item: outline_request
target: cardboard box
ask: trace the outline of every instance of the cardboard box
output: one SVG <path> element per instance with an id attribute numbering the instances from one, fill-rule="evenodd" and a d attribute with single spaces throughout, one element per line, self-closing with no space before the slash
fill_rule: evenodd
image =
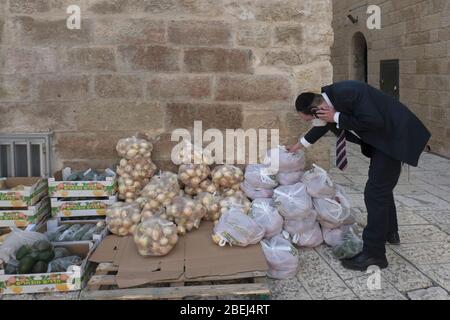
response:
<path id="1" fill-rule="evenodd" d="M 10 275 L 4 274 L 4 270 L 0 270 L 0 294 L 13 294 L 36 293 L 61 292 L 74 291 L 81 290 L 86 282 L 88 273 L 87 272 L 88 261 L 89 257 L 92 252 L 88 244 L 73 244 L 69 245 L 61 245 L 69 250 L 71 254 L 80 256 L 83 259 L 82 266 L 71 266 L 68 272 L 60 272 L 36 274 Z"/>
<path id="2" fill-rule="evenodd" d="M 109 197 L 115 195 L 117 189 L 116 176 L 112 177 L 106 177 L 106 181 L 63 181 L 62 172 L 63 171 L 59 171 L 54 174 L 54 177 L 48 179 L 49 189 L 49 193 L 50 197 L 62 198 L 73 197 Z"/>
<path id="3" fill-rule="evenodd" d="M 38 224 L 42 221 L 46 219 L 50 216 L 50 202 L 48 197 L 45 197 L 34 206 L 30 206 L 25 208 L 10 209 L 4 210 L 0 210 L 0 227 L 26 227 L 33 224 Z"/>
<path id="4" fill-rule="evenodd" d="M 90 261 L 99 263 L 106 262 L 112 263 L 119 267 L 116 279 L 119 288 L 127 288 L 155 282 L 173 282 L 199 279 L 212 276 L 229 276 L 247 272 L 259 271 L 266 272 L 268 268 L 261 246 L 257 245 L 246 247 L 219 247 L 212 242 L 211 235 L 213 224 L 209 222 L 203 222 L 199 230 L 193 231 L 182 237 L 174 248 L 166 257 L 146 257 L 140 256 L 132 237 L 107 236 L 92 255 Z"/>
<path id="5" fill-rule="evenodd" d="M 81 200 L 67 200 L 52 198 L 51 201 L 51 211 L 53 217 L 72 217 L 99 216 L 106 216 L 106 211 L 107 207 L 111 205 L 117 201 L 116 196 L 112 196 L 105 199 Z"/>
<path id="6" fill-rule="evenodd" d="M 109 231 L 106 226 L 101 233 L 93 235 L 92 239 L 88 240 L 70 241 L 53 241 L 52 244 L 56 246 L 66 245 L 81 244 L 87 244 L 92 249 L 96 248 L 100 243 L 107 235 L 108 235 Z M 68 225 L 79 224 L 95 224 L 99 221 L 62 221 L 57 219 L 48 220 L 45 224 L 41 225 L 36 231 L 43 233 L 49 232 L 56 230 L 60 226 L 64 224 L 70 224 Z"/>
<path id="7" fill-rule="evenodd" d="M 15 178 L 8 178 L 4 180 L 6 185 L 7 190 L 0 190 L 0 208 L 12 207 L 13 208 L 22 208 L 30 206 L 33 206 L 41 200 L 48 192 L 47 181 L 48 180 L 40 177 L 29 177 L 23 178 L 17 177 Z M 20 185 L 25 186 L 24 190 L 13 191 L 12 188 L 19 186 Z"/>

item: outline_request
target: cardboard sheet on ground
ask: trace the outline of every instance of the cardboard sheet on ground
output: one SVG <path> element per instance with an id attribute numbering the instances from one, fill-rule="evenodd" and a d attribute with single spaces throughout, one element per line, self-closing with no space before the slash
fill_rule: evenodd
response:
<path id="1" fill-rule="evenodd" d="M 244 248 L 236 247 L 230 247 L 220 248 L 211 241 L 211 234 L 213 227 L 212 223 L 204 222 L 198 230 L 189 233 L 180 239 L 176 246 L 166 257 L 143 257 L 139 255 L 132 237 L 124 237 L 110 236 L 106 237 L 89 260 L 97 263 L 110 262 L 119 267 L 116 279 L 119 288 L 127 288 L 146 284 L 154 282 L 194 280 L 200 278 L 214 276 L 227 276 L 247 272 L 259 271 L 266 272 L 268 267 L 260 244 Z"/>

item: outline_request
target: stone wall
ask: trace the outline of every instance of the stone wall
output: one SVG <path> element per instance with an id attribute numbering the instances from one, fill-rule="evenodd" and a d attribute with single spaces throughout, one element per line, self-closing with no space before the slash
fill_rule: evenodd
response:
<path id="1" fill-rule="evenodd" d="M 104 167 L 116 163 L 115 144 L 119 138 L 144 130 L 158 138 L 154 154 L 155 162 L 165 168 L 170 165 L 170 132 L 176 128 L 192 128 L 195 120 L 203 120 L 204 129 L 211 127 L 222 129 L 249 128 L 280 129 L 282 143 L 294 143 L 307 126 L 301 123 L 294 110 L 294 99 L 300 91 L 307 89 L 316 90 L 332 81 L 330 50 L 333 41 L 331 0 L 115 0 L 2 0 L 0 6 L 0 132 L 40 132 L 50 130 L 54 131 L 54 169 L 69 165 L 80 167 Z M 73 4 L 81 6 L 81 30 L 69 30 L 66 26 L 66 7 Z M 309 159 L 327 167 L 329 160 L 328 143 L 325 139 L 308 153 Z"/>
<path id="2" fill-rule="evenodd" d="M 334 81 L 352 79 L 354 72 L 354 63 L 352 38 L 358 32 L 362 32 L 367 40 L 368 48 L 368 82 L 375 87 L 380 87 L 380 60 L 400 59 L 400 100 L 406 104 L 429 128 L 433 136 L 430 143 L 431 151 L 447 157 L 450 157 L 450 53 L 450 4 L 448 0 L 393 0 L 389 1 L 381 0 L 364 1 L 358 0 L 340 0 L 333 2 L 335 42 L 332 51 L 332 62 L 334 69 Z M 382 30 L 368 30 L 366 26 L 366 20 L 368 16 L 366 12 L 367 4 L 375 4 L 380 6 L 382 10 Z M 359 18 L 358 24 L 352 24 L 346 16 L 352 8 L 352 15 Z"/>

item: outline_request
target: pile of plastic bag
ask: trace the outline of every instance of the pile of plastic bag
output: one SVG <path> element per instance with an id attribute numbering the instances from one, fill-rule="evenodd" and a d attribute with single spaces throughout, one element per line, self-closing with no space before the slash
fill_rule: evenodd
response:
<path id="1" fill-rule="evenodd" d="M 301 179 L 304 173 L 305 163 L 305 156 L 303 151 L 299 151 L 295 153 L 288 152 L 286 148 L 282 146 L 268 151 L 266 156 L 264 160 L 264 164 L 271 167 L 277 171 L 276 180 L 278 184 L 282 186 L 293 185 L 301 181 Z"/>
<path id="2" fill-rule="evenodd" d="M 256 164 L 252 165 L 247 165 L 244 177 L 245 179 L 241 184 L 241 189 L 245 194 L 249 198 L 253 200 L 261 198 L 271 198 L 273 195 L 273 191 L 275 187 L 277 187 L 278 183 L 276 180 L 276 176 L 274 172 L 270 172 L 270 168 L 265 165 Z"/>

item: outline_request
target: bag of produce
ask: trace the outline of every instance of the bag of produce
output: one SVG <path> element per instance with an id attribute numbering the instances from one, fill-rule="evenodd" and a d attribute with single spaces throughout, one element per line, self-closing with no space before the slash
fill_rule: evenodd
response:
<path id="1" fill-rule="evenodd" d="M 207 180 L 202 181 L 199 186 L 196 187 L 186 186 L 184 190 L 186 194 L 193 196 L 199 195 L 200 194 L 204 192 L 207 192 L 213 194 L 217 192 L 218 192 L 218 190 L 211 180 L 207 179 Z"/>
<path id="2" fill-rule="evenodd" d="M 272 198 L 274 191 L 273 189 L 257 189 L 253 188 L 246 180 L 242 182 L 240 187 L 247 197 L 253 200 L 261 198 Z"/>
<path id="3" fill-rule="evenodd" d="M 231 188 L 232 186 L 239 185 L 243 181 L 244 177 L 243 173 L 241 169 L 235 166 L 231 165 L 222 165 L 214 168 L 212 172 L 212 180 L 215 184 L 221 188 Z"/>
<path id="4" fill-rule="evenodd" d="M 192 187 L 198 187 L 203 180 L 207 179 L 210 174 L 210 170 L 209 166 L 205 165 L 188 164 L 184 164 L 179 167 L 178 179 L 185 185 Z"/>
<path id="5" fill-rule="evenodd" d="M 149 183 L 150 179 L 155 173 L 157 168 L 153 163 L 150 158 L 135 158 L 131 160 L 122 159 L 117 169 L 117 174 L 119 175 L 118 182 L 118 187 L 119 199 L 129 202 L 133 202 L 139 195 L 142 189 Z"/>
<path id="6" fill-rule="evenodd" d="M 154 176 L 141 192 L 141 196 L 144 200 L 144 209 L 158 209 L 164 206 L 167 206 L 171 204 L 173 199 L 178 195 L 180 191 L 180 187 L 178 181 L 177 175 L 173 173 L 167 172 L 162 172 L 159 176 Z"/>
<path id="7" fill-rule="evenodd" d="M 264 164 L 273 168 L 278 168 L 280 172 L 292 172 L 303 171 L 305 167 L 305 156 L 303 151 L 299 151 L 295 153 L 291 153 L 283 146 L 279 146 L 278 148 L 272 149 L 268 151 L 264 160 Z"/>
<path id="8" fill-rule="evenodd" d="M 332 248 L 332 251 L 336 258 L 340 260 L 353 258 L 361 252 L 363 248 L 363 242 L 354 232 L 352 228 L 347 232 L 343 235 L 342 241 Z"/>
<path id="9" fill-rule="evenodd" d="M 205 208 L 206 209 L 206 213 L 203 219 L 207 221 L 216 221 L 220 219 L 221 214 L 220 205 L 221 197 L 207 192 L 204 192 L 199 194 L 196 198 Z"/>
<path id="10" fill-rule="evenodd" d="M 178 241 L 177 227 L 173 222 L 157 217 L 153 217 L 144 221 L 138 225 L 133 235 L 136 244 L 140 255 L 145 256 L 165 256 L 171 251 Z"/>
<path id="11" fill-rule="evenodd" d="M 325 227 L 322 226 L 322 232 L 324 240 L 324 242 L 328 245 L 332 247 L 339 245 L 343 240 L 345 234 L 350 231 L 351 227 L 352 226 L 346 225 L 348 226 L 342 226 L 338 228 L 333 229 L 329 229 Z"/>
<path id="12" fill-rule="evenodd" d="M 303 183 L 299 183 L 294 185 L 288 186 L 282 186 L 275 189 L 273 199 L 281 215 L 287 219 L 299 219 L 303 217 L 307 217 L 309 215 L 312 208 L 312 202 L 311 198 L 306 191 L 306 187 Z"/>
<path id="13" fill-rule="evenodd" d="M 268 167 L 264 165 L 258 164 L 248 165 L 246 168 L 244 177 L 246 182 L 252 187 L 259 190 L 262 189 L 271 189 L 275 188 L 278 184 L 276 180 L 276 176 L 272 173 L 270 171 Z"/>
<path id="14" fill-rule="evenodd" d="M 334 198 L 336 191 L 334 184 L 325 170 L 318 166 L 314 164 L 312 169 L 306 172 L 305 173 L 302 178 L 302 181 L 306 186 L 308 193 L 311 197 L 318 198 Z"/>
<path id="15" fill-rule="evenodd" d="M 269 240 L 263 240 L 261 243 L 264 254 L 269 267 L 268 274 L 269 277 L 280 280 L 293 278 L 297 275 L 299 264 L 299 257 L 298 250 L 291 244 L 289 240 L 284 239 L 282 236 L 278 235 Z"/>
<path id="16" fill-rule="evenodd" d="M 313 201 L 314 207 L 318 214 L 318 219 L 321 224 L 327 228 L 332 229 L 338 228 L 348 222 L 351 215 L 349 205 L 347 200 L 341 195 L 334 200 L 326 198 L 314 198 Z"/>
<path id="17" fill-rule="evenodd" d="M 12 226 L 10 235 L 6 239 L 0 247 L 0 258 L 4 263 L 8 263 L 10 259 L 14 259 L 17 251 L 21 247 L 26 245 L 30 246 L 37 242 L 41 240 L 48 240 L 46 235 L 38 232 L 26 231 L 13 227 Z"/>
<path id="18" fill-rule="evenodd" d="M 222 188 L 218 187 L 218 190 L 221 196 L 224 197 L 239 196 L 244 196 L 244 194 L 240 187 L 241 184 L 235 184 L 237 185 L 233 185 L 229 188 Z"/>
<path id="19" fill-rule="evenodd" d="M 300 234 L 305 233 L 315 228 L 316 227 L 317 219 L 317 214 L 314 210 L 310 210 L 310 212 L 305 216 L 299 219 L 285 219 L 284 222 L 283 229 L 289 233 L 292 237 L 296 235 L 296 234 Z"/>
<path id="20" fill-rule="evenodd" d="M 240 194 L 235 194 L 235 195 L 223 198 L 220 202 L 221 213 L 223 214 L 228 211 L 232 208 L 237 208 L 241 210 L 246 214 L 251 210 L 251 203 L 244 195 Z"/>
<path id="21" fill-rule="evenodd" d="M 82 261 L 82 259 L 78 256 L 66 256 L 68 257 L 59 258 L 52 261 L 48 264 L 48 266 L 47 273 L 54 272 L 64 272 L 68 271 L 69 267 L 73 266 L 77 266 L 81 265 Z"/>
<path id="22" fill-rule="evenodd" d="M 284 186 L 293 185 L 298 183 L 301 182 L 304 172 L 302 171 L 297 171 L 293 172 L 279 172 L 276 177 L 277 181 L 278 181 L 279 185 Z"/>
<path id="23" fill-rule="evenodd" d="M 168 219 L 168 216 L 167 216 L 165 207 L 159 207 L 161 208 L 154 209 L 150 209 L 144 208 L 141 213 L 141 221 L 145 221 L 152 218 L 157 217 L 164 219 Z"/>
<path id="24" fill-rule="evenodd" d="M 173 150 L 172 158 L 176 164 L 197 164 L 210 165 L 214 164 L 214 159 L 212 156 L 210 151 L 199 146 L 192 144 L 189 140 L 184 140 L 180 146 L 180 150 Z"/>
<path id="25" fill-rule="evenodd" d="M 301 247 L 305 247 L 314 248 L 322 244 L 323 243 L 323 239 L 322 232 L 320 226 L 318 222 L 316 222 L 312 228 L 303 233 L 299 234 L 295 234 L 292 239 L 293 243 L 294 243 Z"/>
<path id="26" fill-rule="evenodd" d="M 116 146 L 116 150 L 119 156 L 128 159 L 133 159 L 139 157 L 150 158 L 152 153 L 153 147 L 152 143 L 144 139 L 140 139 L 134 136 L 135 137 L 120 139 Z"/>
<path id="27" fill-rule="evenodd" d="M 166 212 L 169 220 L 174 222 L 177 226 L 177 230 L 179 234 L 183 235 L 190 231 L 194 228 L 199 228 L 201 220 L 206 214 L 206 210 L 204 206 L 198 201 L 193 199 L 186 196 L 178 196 L 173 199 L 173 203 L 166 207 Z"/>
<path id="28" fill-rule="evenodd" d="M 138 203 L 127 203 L 117 202 L 110 206 L 107 210 L 106 223 L 110 231 L 114 234 L 121 236 L 126 236 L 133 233 L 136 226 L 141 220 L 141 212 L 140 207 Z"/>
<path id="29" fill-rule="evenodd" d="M 219 221 L 214 228 L 214 230 L 212 238 L 214 242 L 220 246 L 225 246 L 226 244 L 244 247 L 260 242 L 264 236 L 265 231 L 263 227 L 261 226 L 254 220 L 248 216 L 240 208 L 233 207 L 222 215 Z"/>
<path id="30" fill-rule="evenodd" d="M 251 210 L 249 216 L 254 219 L 257 223 L 265 229 L 265 233 L 264 238 L 269 239 L 277 235 L 281 234 L 283 227 L 283 219 L 274 205 L 273 201 L 270 199 L 258 199 L 253 201 Z"/>

